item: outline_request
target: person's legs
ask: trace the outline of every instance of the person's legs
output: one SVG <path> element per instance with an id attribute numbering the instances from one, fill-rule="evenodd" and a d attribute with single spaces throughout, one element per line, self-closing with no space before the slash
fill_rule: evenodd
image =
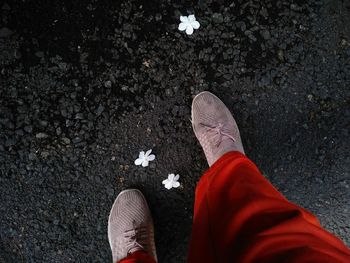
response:
<path id="1" fill-rule="evenodd" d="M 108 223 L 108 237 L 112 252 L 113 263 L 119 262 L 128 263 L 156 263 L 157 259 L 154 238 L 154 229 L 151 214 L 146 201 L 144 197 L 140 191 L 135 189 L 129 189 L 121 192 L 117 197 L 110 212 Z"/>
<path id="2" fill-rule="evenodd" d="M 188 262 L 201 262 L 205 263 L 214 262 L 342 262 L 350 262 L 350 252 L 341 241 L 323 229 L 316 218 L 310 213 L 285 199 L 263 176 L 252 162 L 240 152 L 229 152 L 219 159 L 203 176 L 197 186 L 192 233 Z"/>
<path id="3" fill-rule="evenodd" d="M 323 229 L 316 218 L 312 214 L 300 207 L 290 202 L 267 181 L 257 168 L 244 154 L 237 126 L 225 105 L 216 97 L 210 93 L 206 92 L 198 95 L 194 100 L 192 110 L 192 120 L 194 131 L 202 146 L 209 163 L 212 167 L 204 174 L 197 186 L 196 193 L 192 234 L 188 259 L 189 263 L 230 262 L 350 262 L 350 251 L 341 241 Z"/>

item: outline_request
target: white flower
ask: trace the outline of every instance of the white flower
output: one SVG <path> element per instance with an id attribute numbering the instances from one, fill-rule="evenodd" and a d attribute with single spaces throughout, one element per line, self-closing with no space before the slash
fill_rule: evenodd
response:
<path id="1" fill-rule="evenodd" d="M 147 167 L 149 165 L 149 161 L 153 161 L 155 159 L 155 155 L 150 153 L 152 152 L 152 149 L 151 149 L 146 152 L 146 153 L 143 151 L 140 152 L 139 155 L 138 159 L 135 160 L 135 165 L 142 165 L 142 167 Z"/>
<path id="2" fill-rule="evenodd" d="M 169 189 L 168 190 L 174 187 L 175 188 L 179 187 L 180 185 L 180 183 L 178 181 L 180 176 L 177 173 L 176 177 L 174 174 L 169 174 L 167 179 L 163 180 L 162 183 L 163 185 L 164 183 L 165 188 Z"/>
<path id="3" fill-rule="evenodd" d="M 187 16 L 180 16 L 180 20 L 181 22 L 179 25 L 178 29 L 181 31 L 182 31 L 186 30 L 186 34 L 190 35 L 193 33 L 194 29 L 198 29 L 200 26 L 200 24 L 196 19 L 194 15 L 191 15 Z"/>

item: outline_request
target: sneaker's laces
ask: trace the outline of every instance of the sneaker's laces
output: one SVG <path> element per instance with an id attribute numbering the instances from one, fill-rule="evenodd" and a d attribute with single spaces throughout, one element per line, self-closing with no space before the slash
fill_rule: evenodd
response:
<path id="1" fill-rule="evenodd" d="M 142 244 L 141 246 L 142 243 L 146 244 L 148 242 L 144 242 L 145 240 L 143 239 L 147 238 L 147 230 L 145 227 L 141 226 L 139 227 L 134 227 L 133 229 L 125 231 L 124 233 L 124 237 L 126 240 L 126 244 L 127 254 L 132 253 L 138 250 L 144 250 L 146 249 Z"/>
<path id="2" fill-rule="evenodd" d="M 223 140 L 223 136 L 225 136 L 235 142 L 235 138 L 228 133 L 228 129 L 226 129 L 222 123 L 218 123 L 218 125 L 217 126 L 213 126 L 202 123 L 199 124 L 205 127 L 206 127 L 207 131 L 211 133 L 212 135 L 213 140 L 215 141 L 215 137 L 217 137 L 216 139 L 215 146 L 218 148 Z"/>

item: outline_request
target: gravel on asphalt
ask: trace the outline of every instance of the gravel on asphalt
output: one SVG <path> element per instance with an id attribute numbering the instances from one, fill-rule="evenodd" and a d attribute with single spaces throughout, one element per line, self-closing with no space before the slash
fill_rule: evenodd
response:
<path id="1" fill-rule="evenodd" d="M 247 154 L 278 189 L 292 201 L 310 210 L 318 216 L 323 226 L 350 245 L 350 145 L 349 141 L 350 115 L 350 1 L 331 0 L 303 1 L 261 0 L 237 1 L 217 0 L 182 1 L 178 0 L 82 1 L 5 0 L 1 5 L 0 42 L 0 262 L 111 262 L 111 254 L 107 238 L 107 221 L 110 208 L 117 194 L 126 187 L 137 187 L 144 192 L 154 216 L 159 262 L 185 262 L 191 228 L 195 185 L 208 166 L 192 131 L 190 120 L 191 97 L 203 90 L 212 91 L 228 105 L 239 125 Z M 178 30 L 179 16 L 194 13 L 202 26 L 190 36 Z M 157 159 L 146 168 L 133 165 L 140 151 L 152 149 Z M 181 188 L 168 190 L 161 184 L 170 172 L 180 174 Z"/>

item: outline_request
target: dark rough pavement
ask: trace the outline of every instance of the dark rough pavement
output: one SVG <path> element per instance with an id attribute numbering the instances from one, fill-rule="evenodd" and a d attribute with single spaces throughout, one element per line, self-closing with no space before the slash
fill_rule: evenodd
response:
<path id="1" fill-rule="evenodd" d="M 209 90 L 220 96 L 233 112 L 240 127 L 247 154 L 280 191 L 290 199 L 315 213 L 325 227 L 350 245 L 350 159 L 349 155 L 350 79 L 350 2 L 341 0 L 305 1 L 240 0 L 234 1 L 130 1 L 38 1 L 22 0 L 3 3 L 1 7 L 0 44 L 0 262 L 109 262 L 111 258 L 107 237 L 107 217 L 114 199 L 120 190 L 132 186 L 138 187 L 145 193 L 153 212 L 156 228 L 156 240 L 160 262 L 184 262 L 189 239 L 195 184 L 208 166 L 190 126 L 190 104 L 193 95 L 202 90 Z M 194 11 L 202 25 L 191 37 L 178 31 L 179 15 Z M 152 147 L 157 159 L 146 169 L 134 165 L 138 152 Z M 167 191 L 161 183 L 168 173 L 180 173 L 182 188 Z"/>

